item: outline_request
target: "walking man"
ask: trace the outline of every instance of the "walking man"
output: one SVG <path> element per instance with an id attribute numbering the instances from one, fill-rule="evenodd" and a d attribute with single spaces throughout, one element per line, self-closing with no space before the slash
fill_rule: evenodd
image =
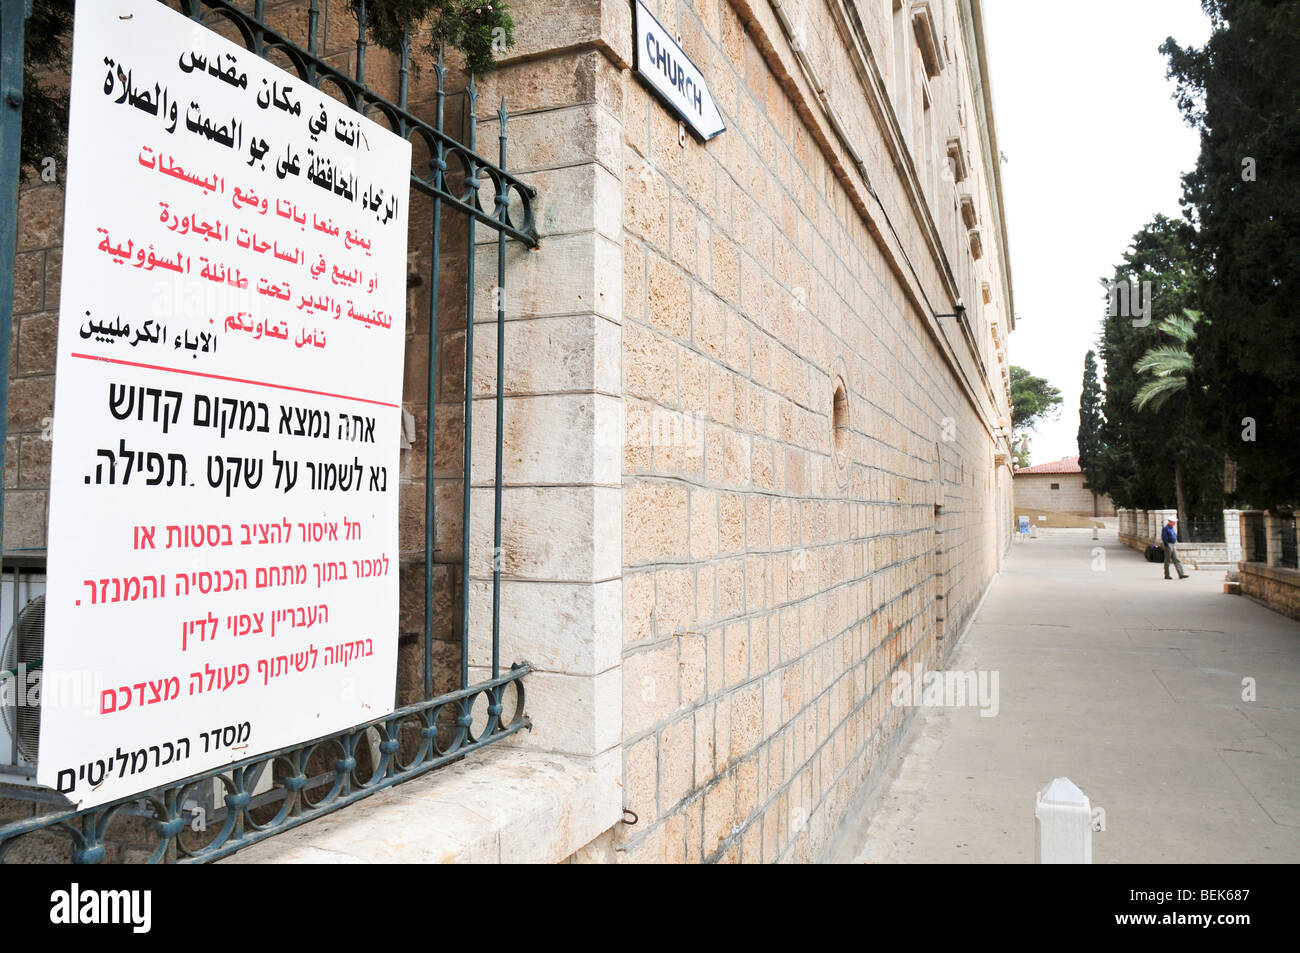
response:
<path id="1" fill-rule="evenodd" d="M 1170 579 L 1170 563 L 1172 562 L 1178 573 L 1180 579 L 1186 579 L 1187 575 L 1184 571 L 1177 554 L 1177 517 L 1170 517 L 1162 529 L 1162 541 L 1164 549 L 1164 579 Z"/>

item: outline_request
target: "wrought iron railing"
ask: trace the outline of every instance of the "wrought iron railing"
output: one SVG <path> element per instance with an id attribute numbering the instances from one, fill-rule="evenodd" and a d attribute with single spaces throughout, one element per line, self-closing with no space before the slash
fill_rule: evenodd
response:
<path id="1" fill-rule="evenodd" d="M 1221 517 L 1217 519 L 1190 519 L 1184 526 L 1180 527 L 1180 539 L 1185 542 L 1210 543 L 1221 543 L 1225 541 L 1224 523 Z"/>
<path id="2" fill-rule="evenodd" d="M 475 152 L 476 92 L 472 75 L 465 91 L 468 134 L 464 143 L 444 130 L 447 69 L 440 56 L 436 65 L 435 119 L 428 123 L 409 111 L 410 36 L 402 38 L 397 103 L 384 99 L 366 84 L 367 21 L 364 1 L 357 4 L 356 70 L 352 77 L 330 66 L 319 53 L 320 14 L 318 0 L 309 0 L 306 50 L 265 24 L 265 0 L 257 0 L 249 14 L 228 0 L 176 0 L 184 14 L 201 23 L 217 18 L 235 29 L 246 48 L 260 56 L 282 55 L 305 83 L 317 88 L 327 84 L 355 110 L 387 123 L 398 136 L 423 142 L 429 157 L 427 169 L 411 169 L 410 188 L 432 199 L 431 263 L 425 485 L 423 699 L 365 724 L 218 768 L 83 812 L 59 807 L 62 799 L 47 790 L 0 788 L 0 798 L 18 794 L 43 803 L 47 812 L 0 826 L 0 863 L 48 857 L 52 849 L 80 864 L 104 861 L 120 845 L 132 846 L 149 862 L 201 862 L 219 858 L 460 758 L 531 726 L 524 704 L 525 662 L 502 669 L 499 646 L 502 527 L 502 476 L 504 404 L 506 241 L 513 238 L 534 249 L 538 243 L 533 210 L 534 189 L 506 171 L 507 115 L 504 100 L 499 111 L 498 158 L 494 163 Z M 466 301 L 459 688 L 434 695 L 434 465 L 433 410 L 437 402 L 439 291 L 444 208 L 467 216 Z M 496 231 L 496 412 L 492 567 L 491 678 L 470 684 L 470 528 L 476 224 Z M 30 13 L 30 0 L 3 0 L 0 94 L 5 149 L 0 157 L 0 430 L 5 426 L 11 329 L 21 104 L 24 16 Z M 210 814 L 198 813 L 205 785 L 225 792 Z M 491 185 L 491 208 L 481 198 Z M 0 431 L 0 469 L 3 465 L 4 439 Z"/>
<path id="3" fill-rule="evenodd" d="M 1288 514 L 1278 517 L 1280 523 L 1281 549 L 1280 566 L 1287 568 L 1300 568 L 1298 564 L 1297 541 L 1297 523 L 1295 514 Z"/>
<path id="4" fill-rule="evenodd" d="M 1260 513 L 1243 514 L 1242 519 L 1246 521 L 1247 528 L 1251 544 L 1250 554 L 1247 561 L 1253 562 L 1266 563 L 1268 558 L 1267 545 L 1267 532 L 1264 514 Z"/>

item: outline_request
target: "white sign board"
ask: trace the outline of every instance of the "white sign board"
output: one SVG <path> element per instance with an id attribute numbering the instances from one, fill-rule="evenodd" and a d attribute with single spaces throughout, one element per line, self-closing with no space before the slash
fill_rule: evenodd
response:
<path id="1" fill-rule="evenodd" d="M 382 716 L 393 709 L 398 609 L 397 494 L 403 368 L 409 143 L 292 76 L 153 0 L 79 0 L 76 8 L 52 461 L 44 670 L 38 780 L 85 808 Z"/>
<path id="2" fill-rule="evenodd" d="M 692 130 L 701 139 L 707 141 L 726 129 L 721 115 L 709 91 L 702 72 L 688 57 L 674 38 L 653 15 L 641 0 L 634 0 L 634 70 Z"/>

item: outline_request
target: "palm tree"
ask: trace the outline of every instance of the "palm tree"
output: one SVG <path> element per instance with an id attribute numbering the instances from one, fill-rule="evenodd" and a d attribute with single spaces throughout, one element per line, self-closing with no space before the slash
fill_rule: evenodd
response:
<path id="1" fill-rule="evenodd" d="M 1011 444 L 1011 449 L 1015 467 L 1020 470 L 1030 465 L 1030 439 L 1027 435 L 1019 434 L 1014 437 Z"/>
<path id="2" fill-rule="evenodd" d="M 1188 348 L 1196 333 L 1195 327 L 1201 316 L 1199 312 L 1185 309 L 1182 315 L 1170 316 L 1158 324 L 1158 329 L 1173 339 L 1174 343 L 1151 348 L 1133 365 L 1137 374 L 1148 374 L 1152 376 L 1137 392 L 1131 404 L 1138 410 L 1149 408 L 1157 413 L 1170 398 L 1186 389 L 1188 378 L 1193 368 L 1193 360 Z"/>
<path id="3" fill-rule="evenodd" d="M 1152 413 L 1158 413 L 1170 399 L 1185 392 L 1194 366 L 1189 347 L 1196 334 L 1196 326 L 1202 315 L 1197 311 L 1185 309 L 1181 315 L 1173 315 L 1165 319 L 1158 325 L 1158 329 L 1172 339 L 1172 343 L 1150 348 L 1134 365 L 1134 373 L 1149 375 L 1149 379 L 1139 388 L 1132 401 L 1133 407 L 1140 411 L 1149 409 Z M 1176 502 L 1180 520 L 1187 520 L 1187 509 L 1184 491 L 1182 464 L 1175 455 L 1175 480 Z"/>

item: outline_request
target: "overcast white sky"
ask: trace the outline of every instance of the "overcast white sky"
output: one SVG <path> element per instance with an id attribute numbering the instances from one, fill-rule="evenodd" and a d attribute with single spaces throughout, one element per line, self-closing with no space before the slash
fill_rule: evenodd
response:
<path id="1" fill-rule="evenodd" d="M 1173 82 L 1165 78 L 1166 61 L 1157 48 L 1170 34 L 1182 45 L 1205 43 L 1210 25 L 1196 0 L 1094 0 L 1086 4 L 1036 0 L 986 0 L 983 11 L 998 141 L 1008 160 L 1002 167 L 1017 326 L 1010 338 L 1010 361 L 1048 379 L 1065 398 L 1058 419 L 1041 424 L 1031 443 L 1031 463 L 1041 463 L 1077 454 L 1078 407 L 1085 353 L 1096 345 L 1105 304 L 1098 278 L 1110 274 L 1134 233 L 1157 212 L 1179 217 L 1180 175 L 1194 166 L 1199 146 L 1198 134 L 1184 124 L 1172 98 Z"/>

